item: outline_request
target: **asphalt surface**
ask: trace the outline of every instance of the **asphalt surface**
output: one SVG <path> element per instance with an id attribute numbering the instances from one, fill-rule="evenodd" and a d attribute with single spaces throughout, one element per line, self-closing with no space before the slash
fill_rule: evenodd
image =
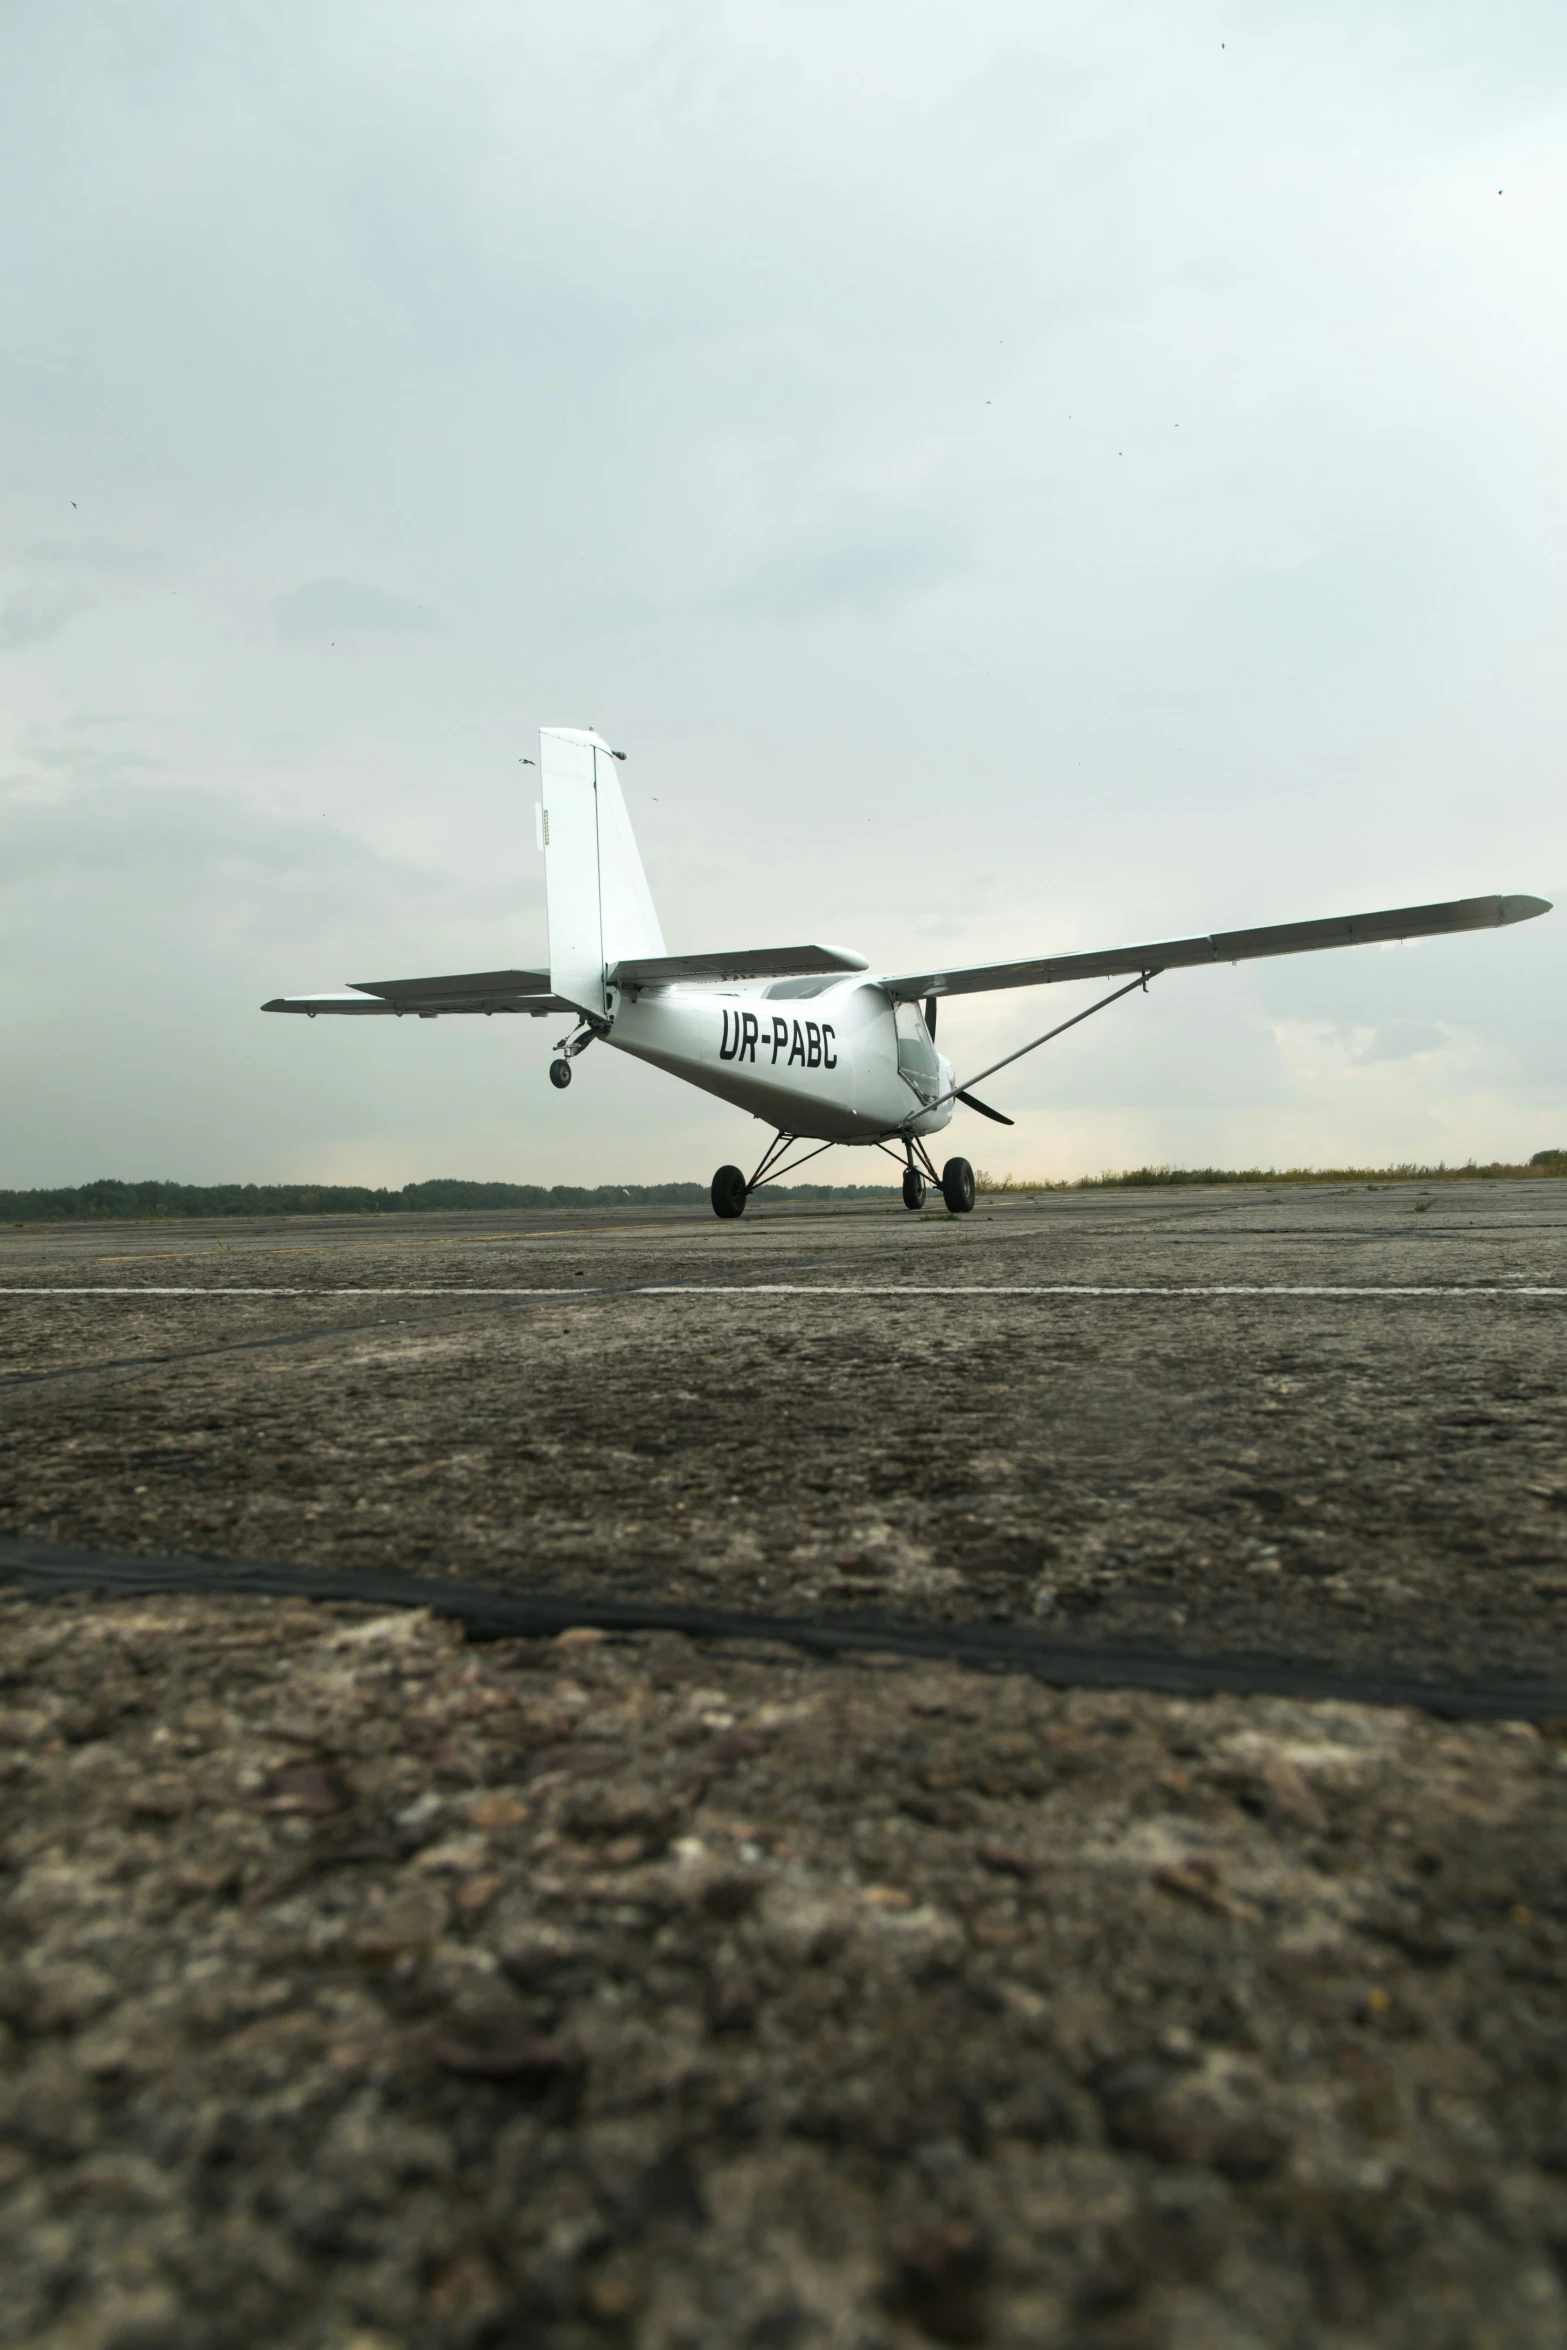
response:
<path id="1" fill-rule="evenodd" d="M 1066 1195 L 945 1215 L 771 1205 L 729 1228 L 682 1210 L 13 1231 L 0 1240 L 0 2343 L 49 2350 L 919 2350 L 1567 2350 L 1567 1664 L 1567 1453 L 1561 1404 L 1567 1186 L 1542 1183 Z"/>
<path id="2" fill-rule="evenodd" d="M 739 1226 L 684 1209 L 18 1230 L 0 1237 L 0 1406 L 12 1435 L 0 1467 L 0 1530 L 96 1549 L 451 1577 L 486 1586 L 802 1615 L 1018 1625 L 1057 1639 L 1205 1657 L 1265 1657 L 1444 1682 L 1557 1673 L 1567 1604 L 1567 1184 L 1481 1183 L 1085 1194 L 983 1202 L 974 1215 L 757 1203 Z"/>

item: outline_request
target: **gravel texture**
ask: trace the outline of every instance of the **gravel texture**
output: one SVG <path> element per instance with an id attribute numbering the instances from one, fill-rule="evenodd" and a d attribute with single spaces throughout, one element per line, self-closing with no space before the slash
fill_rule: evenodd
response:
<path id="1" fill-rule="evenodd" d="M 1451 1728 L 1396 1710 L 1063 1694 L 947 1668 L 804 1665 L 787 1657 L 582 1634 L 471 1651 L 428 1617 L 227 1601 L 4 1606 L 1 2187 L 8 2254 L 0 2340 L 77 2350 L 505 2344 L 878 2350 L 930 2342 L 1053 2345 L 1558 2345 L 1565 2339 L 1567 1755 L 1534 1729 Z"/>

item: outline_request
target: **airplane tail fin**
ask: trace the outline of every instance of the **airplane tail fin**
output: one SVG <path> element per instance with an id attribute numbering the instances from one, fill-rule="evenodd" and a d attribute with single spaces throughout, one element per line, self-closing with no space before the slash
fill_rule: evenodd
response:
<path id="1" fill-rule="evenodd" d="M 665 955 L 664 941 L 635 840 L 611 748 L 591 730 L 546 727 L 540 731 L 540 841 L 545 853 L 551 984 L 554 993 L 597 1019 L 605 1014 L 605 969 L 626 958 Z"/>

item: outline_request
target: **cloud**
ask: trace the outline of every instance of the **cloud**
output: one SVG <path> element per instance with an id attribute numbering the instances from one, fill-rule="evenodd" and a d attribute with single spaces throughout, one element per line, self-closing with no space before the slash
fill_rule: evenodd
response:
<path id="1" fill-rule="evenodd" d="M 1356 1057 L 1358 1064 L 1367 1064 L 1405 1059 L 1445 1048 L 1449 1041 L 1449 1031 L 1438 1023 L 1400 1018 L 1378 1026 Z"/>
<path id="2" fill-rule="evenodd" d="M 59 590 L 19 590 L 12 594 L 0 610 L 0 651 L 18 650 L 46 642 L 60 633 L 72 618 L 91 607 L 93 599 L 75 586 Z"/>
<path id="3" fill-rule="evenodd" d="M 538 885 L 526 877 L 477 885 L 459 881 L 433 866 L 386 854 L 337 824 L 269 813 L 217 792 L 187 785 L 111 780 L 99 772 L 60 788 L 20 784 L 0 793 L 0 896 L 35 901 L 46 890 L 67 893 L 107 883 L 128 925 L 138 927 L 151 907 L 194 906 L 193 890 L 216 890 L 224 923 L 285 924 L 305 900 L 326 906 L 347 896 L 397 910 L 401 919 L 422 908 L 446 916 L 478 915 L 538 899 Z"/>
<path id="4" fill-rule="evenodd" d="M 52 741 L 30 737 L 22 746 L 23 755 L 36 766 L 66 774 L 79 782 L 98 774 L 116 778 L 133 770 L 154 771 L 164 768 L 168 762 L 155 755 L 83 741 Z"/>
<path id="5" fill-rule="evenodd" d="M 37 539 L 27 542 L 19 551 L 24 560 L 41 568 L 128 573 L 146 569 L 150 560 L 148 551 L 107 539 L 82 537 L 69 539 Z"/>
<path id="6" fill-rule="evenodd" d="M 184 894 L 192 880 L 217 874 L 244 875 L 261 891 L 274 880 L 308 878 L 314 886 L 341 880 L 346 870 L 388 863 L 335 827 L 272 817 L 213 793 L 187 786 L 149 785 L 102 777 L 101 771 L 59 789 L 22 786 L 0 795 L 0 895 L 34 897 L 42 890 L 72 890 L 106 876 L 125 897 L 126 912 Z"/>
<path id="7" fill-rule="evenodd" d="M 299 642 L 339 632 L 429 634 L 442 624 L 434 609 L 409 597 L 371 585 L 339 578 L 325 578 L 307 582 L 275 600 L 273 611 L 283 635 Z"/>
<path id="8" fill-rule="evenodd" d="M 89 787 L 0 790 L 0 981 L 8 1011 L 0 1041 L 0 1094 L 14 1110 L 5 1127 L 8 1180 L 74 1180 L 97 1164 L 213 1170 L 341 1163 L 343 1152 L 372 1164 L 388 1122 L 416 1130 L 390 1148 L 389 1163 L 425 1166 L 423 1130 L 459 1135 L 476 1110 L 501 1128 L 482 1162 L 503 1165 L 504 1120 L 485 1105 L 510 1102 L 519 1056 L 534 1067 L 537 1092 L 546 1096 L 541 1038 L 528 1022 L 391 1023 L 404 1047 L 342 1022 L 343 1035 L 259 1014 L 274 994 L 341 985 L 364 970 L 445 971 L 530 961 L 542 927 L 533 913 L 540 891 L 527 877 L 472 881 L 382 851 L 338 825 L 265 810 L 191 786 L 92 783 Z"/>
<path id="9" fill-rule="evenodd" d="M 893 512 L 849 519 L 811 539 L 783 547 L 759 563 L 748 578 L 713 599 L 715 609 L 737 619 L 792 624 L 843 611 L 872 619 L 887 614 L 913 597 L 959 574 L 966 564 L 964 536 L 955 528 L 925 514 Z"/>

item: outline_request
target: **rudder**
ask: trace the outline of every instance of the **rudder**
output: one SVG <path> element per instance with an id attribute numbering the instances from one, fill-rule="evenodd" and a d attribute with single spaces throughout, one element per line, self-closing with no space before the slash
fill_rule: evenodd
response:
<path id="1" fill-rule="evenodd" d="M 589 729 L 545 728 L 540 730 L 541 826 L 545 854 L 551 983 L 554 993 L 597 1019 L 605 1015 L 605 968 L 626 957 L 664 956 L 666 950 L 609 745 Z"/>

